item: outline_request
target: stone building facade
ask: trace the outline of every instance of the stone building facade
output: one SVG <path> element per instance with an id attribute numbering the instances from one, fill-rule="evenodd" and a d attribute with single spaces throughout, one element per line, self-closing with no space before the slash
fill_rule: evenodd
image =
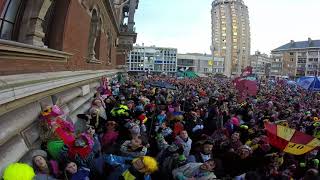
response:
<path id="1" fill-rule="evenodd" d="M 4 167 L 10 163 L 17 161 L 32 148 L 39 147 L 39 130 L 37 126 L 38 116 L 44 105 L 55 104 L 58 98 L 62 103 L 62 107 L 70 120 L 77 124 L 78 120 L 76 114 L 86 112 L 90 106 L 90 101 L 94 95 L 96 89 L 99 85 L 99 80 L 103 77 L 113 78 L 119 73 L 123 72 L 122 68 L 125 64 L 128 54 L 136 40 L 137 34 L 134 27 L 134 15 L 140 0 L 1 0 L 0 5 L 0 137 L 0 177 Z"/>

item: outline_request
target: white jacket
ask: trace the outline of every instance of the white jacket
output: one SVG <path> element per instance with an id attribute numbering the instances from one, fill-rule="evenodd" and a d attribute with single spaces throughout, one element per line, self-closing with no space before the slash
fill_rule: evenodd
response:
<path id="1" fill-rule="evenodd" d="M 204 163 L 189 163 L 185 165 L 173 170 L 172 174 L 173 174 L 174 179 L 179 180 L 185 180 L 189 178 L 194 178 L 197 180 L 212 180 L 217 179 L 214 173 L 212 172 L 203 172 L 200 170 L 200 166 Z"/>
<path id="2" fill-rule="evenodd" d="M 188 137 L 188 139 L 189 140 L 185 141 L 181 138 L 182 137 L 176 136 L 176 141 L 178 144 L 182 144 L 184 151 L 184 153 L 183 151 L 185 157 L 188 158 L 188 156 L 189 156 L 192 144 L 192 140 Z"/>

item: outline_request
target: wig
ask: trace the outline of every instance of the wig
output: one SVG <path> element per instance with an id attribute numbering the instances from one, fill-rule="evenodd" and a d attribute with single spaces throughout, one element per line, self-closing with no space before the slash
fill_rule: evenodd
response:
<path id="1" fill-rule="evenodd" d="M 151 174 L 156 171 L 158 170 L 158 164 L 155 158 L 148 156 L 144 156 L 137 158 L 133 159 L 132 163 L 133 162 L 134 162 L 138 160 L 140 158 L 142 158 L 142 161 L 146 169 L 146 174 Z"/>

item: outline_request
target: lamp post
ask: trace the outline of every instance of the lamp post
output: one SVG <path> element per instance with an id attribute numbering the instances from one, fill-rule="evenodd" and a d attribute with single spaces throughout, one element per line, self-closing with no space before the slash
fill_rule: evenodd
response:
<path id="1" fill-rule="evenodd" d="M 258 68 L 257 70 L 258 66 L 258 57 L 259 59 L 258 54 L 256 54 L 256 60 L 255 71 L 256 77 L 258 74 Z M 260 67 L 259 66 L 259 68 L 260 68 Z"/>
<path id="2" fill-rule="evenodd" d="M 241 75 L 241 71 L 240 62 L 239 53 L 240 55 L 240 51 L 238 48 L 237 53 L 237 57 L 238 59 L 237 66 L 238 64 L 237 68 L 237 72 L 239 73 L 239 77 Z"/>
<path id="3" fill-rule="evenodd" d="M 185 72 L 190 68 L 188 67 L 184 68 L 182 68 L 182 71 L 184 75 L 184 85 L 183 94 L 186 95 L 186 90 L 187 82 L 185 78 L 186 74 L 185 76 Z M 183 100 L 184 98 L 183 105 L 183 111 L 185 111 L 185 105 L 186 99 L 184 96 Z"/>
<path id="4" fill-rule="evenodd" d="M 212 71 L 212 77 L 214 73 L 213 69 L 215 68 L 213 68 L 214 66 L 214 60 L 215 56 L 214 52 L 215 54 L 214 50 L 215 52 L 215 47 L 213 46 L 211 46 L 212 56 L 212 62 L 211 69 L 212 67 L 211 73 Z"/>

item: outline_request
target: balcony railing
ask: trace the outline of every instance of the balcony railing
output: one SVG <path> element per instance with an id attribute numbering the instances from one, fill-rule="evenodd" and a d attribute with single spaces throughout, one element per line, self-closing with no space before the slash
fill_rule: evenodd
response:
<path id="1" fill-rule="evenodd" d="M 136 29 L 134 26 L 132 29 L 127 26 L 129 25 L 122 25 L 124 24 L 120 25 L 120 32 L 135 33 Z"/>

